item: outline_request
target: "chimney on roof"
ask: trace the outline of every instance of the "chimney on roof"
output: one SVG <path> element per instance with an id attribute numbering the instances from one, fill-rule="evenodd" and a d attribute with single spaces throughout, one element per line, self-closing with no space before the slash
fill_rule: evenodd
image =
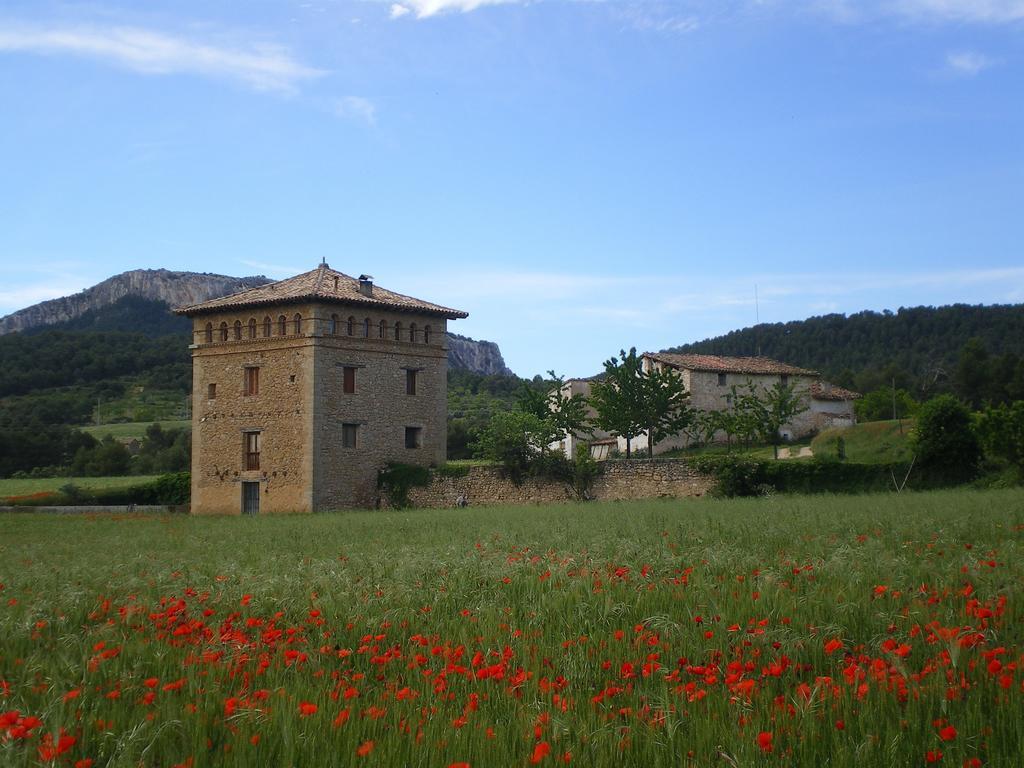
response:
<path id="1" fill-rule="evenodd" d="M 362 273 L 359 277 L 359 291 L 363 296 L 372 297 L 373 293 L 373 277 Z"/>
<path id="2" fill-rule="evenodd" d="M 333 282 L 334 292 L 337 293 L 339 280 L 338 276 L 334 276 L 333 278 Z"/>

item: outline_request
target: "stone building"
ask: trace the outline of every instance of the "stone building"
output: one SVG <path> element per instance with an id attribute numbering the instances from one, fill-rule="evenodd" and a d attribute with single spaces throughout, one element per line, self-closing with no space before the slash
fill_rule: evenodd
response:
<path id="1" fill-rule="evenodd" d="M 274 283 L 175 310 L 193 319 L 193 401 L 192 512 L 239 514 L 310 512 L 346 507 L 372 507 L 377 499 L 377 472 L 390 462 L 424 465 L 442 464 L 446 456 L 447 320 L 467 317 L 467 313 L 399 294 L 374 285 L 370 276 L 351 277 L 322 264 L 317 269 Z"/>
<path id="2" fill-rule="evenodd" d="M 729 406 L 728 397 L 732 385 L 742 387 L 749 383 L 763 390 L 768 390 L 777 384 L 792 385 L 807 409 L 781 428 L 781 436 L 786 440 L 802 438 L 833 426 L 849 426 L 855 423 L 854 402 L 860 395 L 824 381 L 819 372 L 802 368 L 764 357 L 729 357 L 697 354 L 645 353 L 643 357 L 644 368 L 672 368 L 679 373 L 690 395 L 690 404 L 701 410 L 723 410 Z M 661 450 L 685 446 L 685 436 L 679 436 L 665 442 Z"/>
<path id="3" fill-rule="evenodd" d="M 668 367 L 677 371 L 690 395 L 690 404 L 699 410 L 723 410 L 729 406 L 728 398 L 732 386 L 744 387 L 749 382 L 766 390 L 781 382 L 785 385 L 793 384 L 807 409 L 782 428 L 781 433 L 785 439 L 798 439 L 831 427 L 851 426 L 855 423 L 854 402 L 861 395 L 826 382 L 818 372 L 794 366 L 764 357 L 727 357 L 698 354 L 645 353 L 641 358 L 644 371 Z M 579 443 L 590 443 L 592 455 L 599 459 L 605 457 L 612 442 L 621 452 L 625 452 L 625 439 L 596 430 L 593 435 L 585 437 L 569 435 L 558 446 L 571 456 Z M 689 438 L 681 433 L 655 445 L 655 454 L 688 446 Z M 592 379 L 573 379 L 566 382 L 564 390 L 567 395 L 590 393 Z M 632 451 L 647 451 L 647 434 L 642 434 L 631 440 Z M 726 435 L 720 434 L 715 438 L 724 440 Z"/>

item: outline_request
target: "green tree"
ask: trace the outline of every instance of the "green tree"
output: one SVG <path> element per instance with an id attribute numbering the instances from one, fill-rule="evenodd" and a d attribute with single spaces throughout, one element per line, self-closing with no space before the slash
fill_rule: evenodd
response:
<path id="1" fill-rule="evenodd" d="M 774 458 L 778 459 L 778 447 L 782 439 L 781 428 L 792 421 L 795 417 L 808 410 L 805 393 L 798 392 L 795 384 L 783 384 L 780 380 L 771 387 L 765 388 L 748 381 L 744 404 L 750 416 L 752 426 L 757 437 L 773 446 Z"/>
<path id="2" fill-rule="evenodd" d="M 893 413 L 893 406 L 894 394 L 891 387 L 881 387 L 866 394 L 854 403 L 854 407 L 858 420 L 864 422 L 887 420 L 894 418 Z M 895 394 L 896 418 L 904 418 L 915 413 L 919 404 L 905 389 L 896 389 Z"/>
<path id="3" fill-rule="evenodd" d="M 631 457 L 631 441 L 643 432 L 647 418 L 643 410 L 643 381 L 642 360 L 637 355 L 634 347 L 627 353 L 622 349 L 619 358 L 612 357 L 604 363 L 605 375 L 603 380 L 595 382 L 592 388 L 590 401 L 596 412 L 596 424 L 601 429 L 626 439 L 626 456 Z"/>
<path id="4" fill-rule="evenodd" d="M 961 350 L 953 378 L 957 394 L 975 410 L 979 409 L 988 397 L 992 373 L 990 358 L 984 344 L 981 339 L 975 337 L 968 340 Z"/>
<path id="5" fill-rule="evenodd" d="M 548 372 L 550 378 L 545 389 L 541 390 L 532 385 L 523 384 L 516 395 L 517 404 L 520 411 L 532 414 L 551 426 L 557 435 L 557 441 L 569 434 L 580 435 L 588 435 L 593 431 L 589 428 L 587 413 L 587 398 L 581 393 L 567 394 L 564 378 L 552 370 Z"/>
<path id="6" fill-rule="evenodd" d="M 959 401 L 951 395 L 941 395 L 923 404 L 918 413 L 914 437 L 914 444 L 918 461 L 922 468 L 935 473 L 944 479 L 954 482 L 964 482 L 974 477 L 977 473 L 981 452 L 978 440 L 972 428 L 970 411 Z"/>
<path id="7" fill-rule="evenodd" d="M 656 444 L 669 437 L 688 431 L 694 426 L 696 419 L 695 409 L 689 404 L 689 396 L 682 378 L 677 371 L 668 367 L 656 368 L 641 372 L 640 401 L 639 405 L 640 419 L 648 436 L 648 456 L 653 457 L 654 448 Z"/>
<path id="8" fill-rule="evenodd" d="M 550 424 L 533 413 L 518 411 L 504 411 L 492 417 L 487 428 L 480 432 L 474 447 L 477 455 L 500 464 L 516 483 L 529 472 L 533 464 L 545 454 L 548 445 L 557 439 L 557 432 Z"/>
<path id="9" fill-rule="evenodd" d="M 1018 401 L 1008 405 L 1004 404 L 994 407 L 990 407 L 978 414 L 976 423 L 979 440 L 987 456 L 1004 461 L 1024 471 L 1024 401 Z"/>

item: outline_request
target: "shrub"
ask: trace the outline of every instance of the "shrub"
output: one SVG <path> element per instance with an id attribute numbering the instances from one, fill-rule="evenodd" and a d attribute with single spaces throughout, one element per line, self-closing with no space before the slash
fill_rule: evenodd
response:
<path id="1" fill-rule="evenodd" d="M 478 455 L 500 464 L 512 480 L 517 483 L 527 474 L 531 473 L 531 465 L 548 461 L 547 446 L 557 438 L 557 432 L 535 414 L 515 411 L 506 411 L 495 415 L 485 430 L 479 434 L 475 447 Z M 542 474 L 548 474 L 554 467 L 543 468 L 533 467 L 533 474 L 540 468 Z"/>
<path id="2" fill-rule="evenodd" d="M 429 485 L 431 477 L 429 469 L 423 466 L 398 463 L 391 463 L 378 474 L 378 488 L 385 491 L 392 506 L 402 508 L 409 506 L 408 493 L 412 487 L 423 487 Z"/>
<path id="3" fill-rule="evenodd" d="M 919 410 L 913 442 L 921 468 L 931 475 L 953 483 L 969 481 L 977 475 L 981 453 L 979 442 L 972 428 L 971 415 L 967 408 L 951 395 L 942 395 L 923 404 Z"/>

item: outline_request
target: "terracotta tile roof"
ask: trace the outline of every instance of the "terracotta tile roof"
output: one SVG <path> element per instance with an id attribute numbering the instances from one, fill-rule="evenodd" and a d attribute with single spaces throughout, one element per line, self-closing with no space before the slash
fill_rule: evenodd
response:
<path id="1" fill-rule="evenodd" d="M 834 385 L 830 385 L 820 381 L 816 381 L 810 385 L 810 393 L 813 399 L 828 401 L 847 401 L 861 398 L 862 394 Z"/>
<path id="2" fill-rule="evenodd" d="M 645 353 L 644 356 L 676 368 L 700 371 L 760 375 L 788 375 L 818 377 L 819 373 L 813 370 L 803 369 L 764 357 L 729 357 L 699 354 Z"/>
<path id="3" fill-rule="evenodd" d="M 176 308 L 175 313 L 189 316 L 201 313 L 286 302 L 319 301 L 403 311 L 411 311 L 443 316 L 452 319 L 469 317 L 466 312 L 438 305 L 391 291 L 376 285 L 372 286 L 372 295 L 367 296 L 360 292 L 360 280 L 332 269 L 325 263 L 311 271 L 283 280 L 193 305 Z"/>

